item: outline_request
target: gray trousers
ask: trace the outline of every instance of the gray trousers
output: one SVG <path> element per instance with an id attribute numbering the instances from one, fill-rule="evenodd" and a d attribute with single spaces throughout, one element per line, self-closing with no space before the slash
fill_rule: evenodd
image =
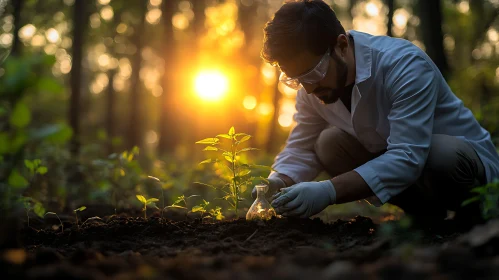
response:
<path id="1" fill-rule="evenodd" d="M 486 178 L 483 164 L 472 146 L 468 143 L 455 137 L 441 134 L 433 134 L 430 150 L 424 170 L 418 181 L 396 196 L 390 199 L 388 203 L 393 204 L 403 209 L 405 213 L 414 216 L 436 219 L 442 219 L 446 217 L 448 210 L 456 211 L 456 215 L 475 219 L 480 216 L 480 210 L 477 202 L 466 207 L 461 207 L 461 202 L 472 196 L 471 188 L 485 184 Z M 321 163 L 330 176 L 334 177 L 350 171 L 363 164 L 383 154 L 386 150 L 376 154 L 367 151 L 359 141 L 349 134 L 335 127 L 324 129 L 317 140 L 315 149 Z"/>

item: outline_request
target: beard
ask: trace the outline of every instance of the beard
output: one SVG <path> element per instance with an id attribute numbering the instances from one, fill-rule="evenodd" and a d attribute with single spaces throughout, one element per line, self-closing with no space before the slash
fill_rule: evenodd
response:
<path id="1" fill-rule="evenodd" d="M 323 104 L 331 104 L 337 102 L 345 93 L 345 87 L 347 78 L 348 70 L 347 64 L 342 60 L 338 57 L 336 53 L 332 52 L 332 57 L 336 64 L 336 70 L 337 74 L 336 83 L 338 86 L 338 88 L 334 89 L 327 87 L 319 87 L 314 90 L 313 93 Z"/>

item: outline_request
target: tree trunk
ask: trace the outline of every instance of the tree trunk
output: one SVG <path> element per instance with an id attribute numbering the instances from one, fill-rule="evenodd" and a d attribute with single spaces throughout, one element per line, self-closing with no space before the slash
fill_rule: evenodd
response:
<path id="1" fill-rule="evenodd" d="M 449 73 L 449 68 L 444 49 L 443 41 L 442 20 L 442 8 L 440 0 L 433 1 L 418 1 L 418 8 L 421 25 L 421 29 L 424 44 L 426 48 L 426 52 L 434 62 L 444 77 L 447 77 Z"/>
<path id="2" fill-rule="evenodd" d="M 178 129 L 176 125 L 175 118 L 177 115 L 177 109 L 175 105 L 175 79 L 173 78 L 176 62 L 175 63 L 176 44 L 174 39 L 173 26 L 171 20 L 174 14 L 177 2 L 177 1 L 171 0 L 162 2 L 163 26 L 164 30 L 163 37 L 163 54 L 165 58 L 164 71 L 162 84 L 163 86 L 163 92 L 160 98 L 159 138 L 158 149 L 159 154 L 172 153 L 178 143 L 179 137 Z"/>
<path id="3" fill-rule="evenodd" d="M 140 73 L 142 61 L 141 53 L 144 45 L 144 40 L 143 35 L 145 27 L 145 15 L 148 1 L 144 1 L 138 5 L 140 5 L 140 10 L 139 12 L 140 20 L 135 30 L 134 41 L 136 45 L 136 50 L 137 50 L 132 59 L 131 91 L 130 94 L 130 113 L 128 137 L 128 148 L 130 149 L 136 146 L 140 146 L 141 144 L 142 121 L 141 114 L 141 108 L 142 104 L 141 100 L 142 84 L 140 80 Z"/>
<path id="4" fill-rule="evenodd" d="M 115 99 L 116 93 L 113 85 L 114 83 L 114 77 L 118 71 L 115 69 L 110 69 L 107 74 L 109 81 L 107 90 L 106 119 L 107 148 L 107 152 L 110 154 L 114 152 L 113 141 L 114 136 L 115 138 L 115 110 L 114 106 L 116 101 Z M 121 20 L 121 10 L 118 11 L 114 15 L 112 30 L 113 30 L 110 35 L 112 37 L 116 37 L 116 27 L 120 24 Z M 116 52 L 114 48 L 111 48 L 111 55 L 116 58 Z M 119 8 L 123 9 L 122 7 Z"/>
<path id="5" fill-rule="evenodd" d="M 84 44 L 84 36 L 87 23 L 86 10 L 86 0 L 75 0 L 73 8 L 73 33 L 72 56 L 72 66 L 70 79 L 71 91 L 69 117 L 69 122 L 73 132 L 73 136 L 70 145 L 70 151 L 73 157 L 77 157 L 79 153 L 80 143 L 80 112 L 81 90 L 81 85 L 82 63 Z"/>
<path id="6" fill-rule="evenodd" d="M 385 0 L 388 10 L 387 19 L 388 17 L 387 26 L 387 36 L 392 37 L 393 35 L 392 31 L 393 23 L 393 18 L 395 9 L 394 0 Z"/>
<path id="7" fill-rule="evenodd" d="M 114 81 L 114 77 L 117 71 L 113 69 L 108 72 L 109 83 L 107 93 L 106 123 L 107 145 L 107 151 L 109 155 L 114 152 L 113 144 L 113 140 L 115 133 L 114 127 L 115 127 L 114 109 L 115 99 L 115 91 L 113 85 Z"/>
<path id="8" fill-rule="evenodd" d="M 19 36 L 19 30 L 20 30 L 22 26 L 21 13 L 23 7 L 24 1 L 25 0 L 15 0 L 13 3 L 14 28 L 13 35 L 13 41 L 11 53 L 12 55 L 17 56 L 21 55 L 21 44 Z"/>

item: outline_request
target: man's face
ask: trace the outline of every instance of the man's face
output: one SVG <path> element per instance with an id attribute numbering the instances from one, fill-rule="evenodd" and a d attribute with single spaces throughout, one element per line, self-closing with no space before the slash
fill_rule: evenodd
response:
<path id="1" fill-rule="evenodd" d="M 314 83 L 310 83 L 302 82 L 301 84 L 308 94 L 313 94 L 325 104 L 334 103 L 344 94 L 348 71 L 347 63 L 338 54 L 339 52 L 337 47 L 330 52 L 329 63 L 326 74 L 323 79 Z M 316 67 L 323 57 L 324 56 L 318 56 L 309 52 L 304 52 L 290 60 L 282 64 L 281 63 L 281 68 L 288 77 L 296 77 L 308 72 Z"/>

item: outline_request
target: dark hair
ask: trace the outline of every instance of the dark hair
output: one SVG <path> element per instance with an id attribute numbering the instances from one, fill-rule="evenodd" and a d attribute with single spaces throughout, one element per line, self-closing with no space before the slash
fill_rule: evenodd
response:
<path id="1" fill-rule="evenodd" d="M 264 39 L 261 57 L 267 62 L 275 66 L 285 60 L 304 51 L 309 51 L 317 55 L 321 55 L 325 53 L 328 47 L 336 45 L 336 39 L 341 34 L 345 34 L 345 30 L 338 19 L 335 13 L 330 6 L 321 0 L 288 0 L 275 14 L 273 18 L 267 23 L 264 29 Z"/>

